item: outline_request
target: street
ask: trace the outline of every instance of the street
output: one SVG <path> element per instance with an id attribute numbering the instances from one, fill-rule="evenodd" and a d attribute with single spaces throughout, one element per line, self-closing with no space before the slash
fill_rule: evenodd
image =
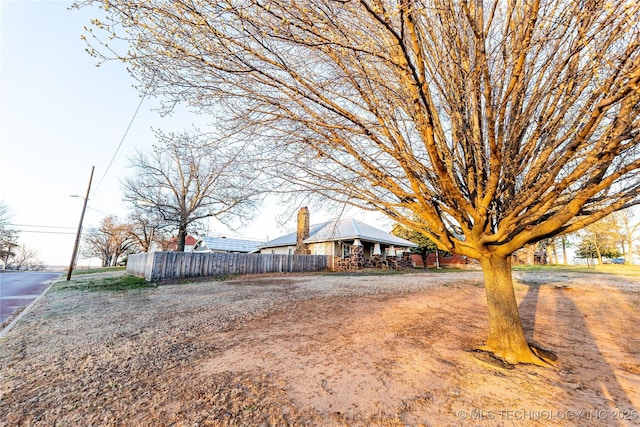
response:
<path id="1" fill-rule="evenodd" d="M 53 280 L 57 279 L 62 274 L 59 272 L 2 272 L 0 275 L 0 324 L 4 323 L 14 313 L 18 310 L 29 305 L 45 291 Z"/>

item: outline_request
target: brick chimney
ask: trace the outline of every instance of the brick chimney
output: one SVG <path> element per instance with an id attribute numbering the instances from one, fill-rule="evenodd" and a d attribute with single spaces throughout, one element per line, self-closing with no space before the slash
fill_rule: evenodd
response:
<path id="1" fill-rule="evenodd" d="M 298 211 L 297 221 L 296 244 L 296 248 L 294 254 L 310 254 L 307 244 L 304 243 L 304 240 L 308 238 L 310 233 L 310 216 L 309 211 L 307 207 L 303 207 Z"/>

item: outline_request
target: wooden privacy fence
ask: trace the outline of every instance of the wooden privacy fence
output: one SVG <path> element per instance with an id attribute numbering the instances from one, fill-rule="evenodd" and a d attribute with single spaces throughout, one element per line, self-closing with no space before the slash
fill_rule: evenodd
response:
<path id="1" fill-rule="evenodd" d="M 195 252 L 154 252 L 129 255 L 127 263 L 127 273 L 152 281 L 190 277 L 212 276 L 226 274 L 253 274 L 279 272 L 306 272 L 321 271 L 329 268 L 329 257 L 322 255 L 253 254 Z"/>

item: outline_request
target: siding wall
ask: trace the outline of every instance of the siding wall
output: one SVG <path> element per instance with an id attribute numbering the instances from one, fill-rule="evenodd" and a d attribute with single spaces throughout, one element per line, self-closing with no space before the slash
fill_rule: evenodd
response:
<path id="1" fill-rule="evenodd" d="M 226 274 L 254 274 L 278 272 L 305 272 L 322 271 L 329 268 L 329 256 L 313 255 L 259 254 L 238 254 L 199 252 L 155 252 L 129 255 L 126 272 L 152 281 L 190 277 L 202 277 Z"/>
<path id="2" fill-rule="evenodd" d="M 261 249 L 261 254 L 283 254 L 288 255 L 290 252 L 292 255 L 295 250 L 295 246 L 283 246 L 285 247 L 281 247 L 269 248 Z"/>

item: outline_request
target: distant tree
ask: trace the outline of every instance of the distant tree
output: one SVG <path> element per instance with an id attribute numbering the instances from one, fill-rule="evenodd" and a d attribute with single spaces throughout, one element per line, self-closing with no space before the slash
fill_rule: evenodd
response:
<path id="1" fill-rule="evenodd" d="M 557 264 L 558 262 L 556 238 L 549 238 L 536 243 L 536 244 L 526 246 L 525 249 L 527 253 L 527 264 L 532 265 L 538 263 L 544 263 Z"/>
<path id="2" fill-rule="evenodd" d="M 586 259 L 588 260 L 597 258 L 598 254 L 595 245 L 592 241 L 586 240 L 581 240 L 578 245 L 575 252 L 577 258 Z"/>
<path id="3" fill-rule="evenodd" d="M 4 234 L 10 227 L 11 218 L 13 217 L 13 213 L 12 213 L 10 208 L 4 201 L 0 201 L 0 237 L 4 236 Z"/>
<path id="4" fill-rule="evenodd" d="M 10 265 L 18 269 L 25 267 L 32 269 L 42 269 L 42 263 L 37 257 L 37 252 L 26 247 L 26 245 L 19 243 L 18 231 L 11 227 L 11 220 L 14 216 L 9 207 L 5 202 L 0 202 L 0 258 L 3 261 L 2 268 L 6 268 Z"/>
<path id="5" fill-rule="evenodd" d="M 411 248 L 411 252 L 420 255 L 422 259 L 424 268 L 427 269 L 427 258 L 429 253 L 434 253 L 437 249 L 437 245 L 431 241 L 428 237 L 414 229 L 410 229 L 399 224 L 395 224 L 391 232 L 391 234 L 410 241 L 419 245 L 417 248 Z"/>
<path id="6" fill-rule="evenodd" d="M 558 264 L 557 246 L 557 242 L 558 238 L 551 238 L 541 242 L 541 247 L 546 251 L 547 255 L 547 259 L 549 263 L 554 264 Z"/>
<path id="7" fill-rule="evenodd" d="M 207 135 L 173 134 L 165 134 L 158 132 L 160 144 L 149 154 L 139 152 L 131 161 L 131 165 L 136 171 L 136 175 L 123 181 L 125 198 L 135 209 L 161 221 L 160 225 L 169 225 L 178 231 L 178 251 L 183 251 L 189 225 L 209 217 L 214 217 L 224 223 L 237 219 L 241 220 L 250 218 L 258 198 L 265 191 L 264 184 L 258 181 L 258 174 L 246 158 L 245 146 L 225 145 L 220 141 L 210 140 Z"/>
<path id="8" fill-rule="evenodd" d="M 42 261 L 38 258 L 38 254 L 35 250 L 28 248 L 24 243 L 18 246 L 15 251 L 15 255 L 13 259 L 13 266 L 19 270 L 23 269 L 34 270 L 40 270 L 44 267 Z"/>
<path id="9" fill-rule="evenodd" d="M 84 238 L 84 244 L 82 248 L 82 254 L 87 257 L 95 257 L 101 259 L 103 267 L 114 266 L 120 261 L 121 257 L 128 254 L 136 251 L 135 241 L 127 224 L 119 223 L 117 218 L 113 216 L 107 216 L 102 221 L 98 228 L 87 233 Z"/>
<path id="10" fill-rule="evenodd" d="M 597 258 L 599 263 L 603 264 L 603 257 L 613 258 L 622 255 L 618 249 L 618 242 L 621 240 L 620 229 L 615 217 L 611 215 L 587 227 L 583 230 L 579 232 L 580 242 L 578 243 L 577 256 L 581 258 Z"/>
<path id="11" fill-rule="evenodd" d="M 568 265 L 568 259 L 567 248 L 573 246 L 573 244 L 570 239 L 570 235 L 566 234 L 563 234 L 560 238 L 562 248 L 563 256 L 563 263 L 564 265 Z"/>
<path id="12" fill-rule="evenodd" d="M 508 362 L 542 363 L 525 339 L 511 277 L 511 255 L 523 246 L 582 229 L 618 210 L 640 203 L 640 2 L 624 0 L 596 1 L 531 0 L 423 1 L 354 0 L 350 1 L 273 0 L 86 0 L 79 4 L 100 4 L 106 17 L 93 22 L 89 39 L 99 57 L 126 61 L 143 90 L 164 97 L 168 109 L 180 101 L 209 114 L 233 137 L 260 147 L 282 188 L 310 192 L 329 199 L 385 213 L 390 218 L 429 237 L 441 249 L 479 260 L 483 271 L 488 304 L 489 332 L 483 349 Z"/>
<path id="13" fill-rule="evenodd" d="M 162 248 L 162 241 L 168 238 L 166 231 L 169 226 L 158 218 L 151 216 L 147 213 L 140 210 L 134 210 L 127 218 L 126 223 L 132 239 L 133 239 L 141 252 L 149 252 L 155 243 L 158 247 Z"/>
<path id="14" fill-rule="evenodd" d="M 633 252 L 634 243 L 638 238 L 638 234 L 640 231 L 640 221 L 636 218 L 632 209 L 625 209 L 614 214 L 614 216 L 618 225 L 621 229 L 620 234 L 622 242 L 622 251 L 625 256 L 625 264 L 629 265 L 633 264 Z"/>
<path id="15" fill-rule="evenodd" d="M 535 265 L 535 255 L 538 250 L 538 243 L 531 244 L 526 245 L 517 252 L 523 255 L 523 260 L 521 257 L 520 260 L 526 265 Z"/>
<path id="16" fill-rule="evenodd" d="M 16 249 L 19 244 L 18 232 L 10 225 L 12 219 L 14 215 L 8 205 L 4 202 L 0 202 L 0 258 L 3 262 L 3 269 L 7 267 L 11 259 L 16 256 Z"/>

